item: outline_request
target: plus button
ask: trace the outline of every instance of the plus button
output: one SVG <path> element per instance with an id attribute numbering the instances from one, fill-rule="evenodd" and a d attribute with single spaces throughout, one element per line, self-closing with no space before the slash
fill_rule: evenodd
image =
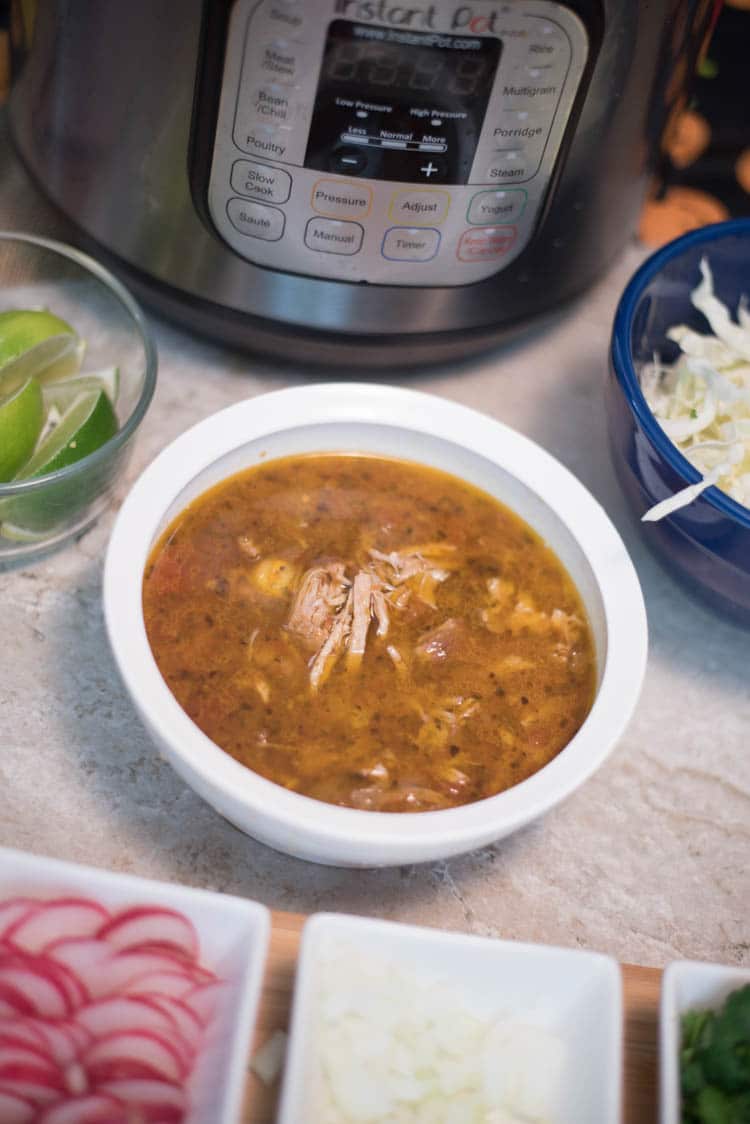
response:
<path id="1" fill-rule="evenodd" d="M 427 178 L 431 177 L 431 175 L 436 174 L 440 169 L 430 161 L 429 161 L 427 165 L 421 167 L 420 170 Z"/>

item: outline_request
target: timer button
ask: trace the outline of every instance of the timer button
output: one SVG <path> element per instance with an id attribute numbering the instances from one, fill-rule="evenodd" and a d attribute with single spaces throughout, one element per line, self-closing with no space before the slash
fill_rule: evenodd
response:
<path id="1" fill-rule="evenodd" d="M 283 212 L 277 208 L 258 203 L 232 197 L 227 204 L 227 214 L 233 226 L 243 235 L 267 241 L 279 241 L 283 235 L 285 224 L 285 217 Z"/>
<path id="2" fill-rule="evenodd" d="M 415 191 L 401 192 L 394 195 L 390 205 L 389 214 L 392 219 L 415 226 L 434 226 L 442 223 L 448 212 L 451 197 L 448 192 L 440 190 Z"/>
<path id="3" fill-rule="evenodd" d="M 423 262 L 432 260 L 437 254 L 441 238 L 439 230 L 428 228 L 416 228 L 394 227 L 385 232 L 381 250 L 382 256 L 389 260 L 398 261 Z"/>

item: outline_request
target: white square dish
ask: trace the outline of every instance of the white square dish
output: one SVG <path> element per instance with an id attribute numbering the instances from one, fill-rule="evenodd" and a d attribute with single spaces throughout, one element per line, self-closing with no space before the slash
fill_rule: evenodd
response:
<path id="1" fill-rule="evenodd" d="M 500 1100 L 508 1113 L 511 1097 L 526 1105 L 546 1099 L 545 1124 L 616 1124 L 620 1121 L 622 1074 L 622 992 L 620 968 L 613 959 L 596 953 L 482 938 L 348 916 L 321 914 L 304 925 L 278 1124 L 326 1124 L 330 1121 L 437 1120 L 444 1110 L 436 1108 L 451 1099 L 450 1122 L 468 1119 L 470 1097 L 480 1097 L 485 1111 L 494 1110 L 498 1121 L 521 1120 L 496 1108 Z M 329 1043 L 338 1042 L 342 1015 L 367 1047 L 364 1057 L 353 1047 L 350 1100 L 335 1076 L 341 1061 Z M 378 1073 L 378 1056 L 383 1056 L 385 1034 L 388 1074 L 399 1071 L 387 1115 L 376 1115 L 372 1101 L 380 1101 L 384 1083 Z M 509 1094 L 506 1053 L 518 1057 L 518 1041 L 543 1046 L 536 1057 L 527 1057 L 511 1080 L 519 1087 Z M 397 1024 L 384 1008 L 396 993 L 402 1008 Z M 425 1072 L 437 1074 L 434 1092 L 423 1093 Z M 481 1057 L 482 1071 L 466 1068 L 466 1056 Z M 319 1107 L 335 1100 L 339 1109 L 347 1102 L 347 1115 Z M 429 1052 L 433 1041 L 446 1043 L 439 1057 Z M 471 1039 L 479 1049 L 471 1055 L 463 1045 Z M 414 1042 L 423 1053 L 414 1069 Z M 391 1055 L 391 1043 L 397 1039 L 399 1049 Z M 423 1082 L 415 1093 L 413 1081 Z"/>
<path id="2" fill-rule="evenodd" d="M 681 1018 L 687 1011 L 695 1009 L 718 1009 L 732 991 L 750 982 L 750 969 L 696 961 L 675 961 L 668 965 L 663 973 L 660 1001 L 659 1050 L 660 1058 L 660 1124 L 680 1124 L 681 1116 L 680 1067 Z"/>
<path id="3" fill-rule="evenodd" d="M 14 850 L 0 848 L 0 903 L 16 896 L 38 899 L 81 898 L 97 902 L 111 912 L 133 906 L 162 907 L 180 912 L 193 924 L 200 946 L 200 962 L 230 986 L 220 990 L 215 1014 L 211 1018 L 186 1085 L 190 1107 L 183 1124 L 238 1124 L 245 1088 L 248 1060 L 261 990 L 270 932 L 270 912 L 262 905 L 226 895 L 93 868 Z"/>

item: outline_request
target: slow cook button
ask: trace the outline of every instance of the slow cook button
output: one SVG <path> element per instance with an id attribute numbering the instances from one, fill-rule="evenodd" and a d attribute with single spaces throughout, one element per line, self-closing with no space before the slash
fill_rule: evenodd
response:
<path id="1" fill-rule="evenodd" d="M 461 262 L 471 263 L 494 260 L 503 257 L 513 245 L 516 239 L 517 231 L 515 226 L 493 226 L 466 230 L 460 238 L 457 250 L 457 257 Z"/>
<path id="2" fill-rule="evenodd" d="M 523 213 L 527 199 L 527 194 L 525 190 L 518 188 L 510 188 L 478 192 L 472 199 L 467 214 L 467 221 L 472 224 L 485 225 L 509 223 L 519 218 Z"/>
<path id="3" fill-rule="evenodd" d="M 381 251 L 384 258 L 396 261 L 425 262 L 433 259 L 437 254 L 440 242 L 440 234 L 436 229 L 420 228 L 394 227 L 385 232 Z"/>
<path id="4" fill-rule="evenodd" d="M 339 221 L 322 218 L 312 218 L 308 221 L 305 231 L 305 244 L 308 248 L 321 252 L 343 255 L 352 255 L 357 253 L 361 248 L 364 236 L 364 229 L 359 223 Z"/>
<path id="5" fill-rule="evenodd" d="M 238 160 L 233 165 L 231 176 L 231 186 L 237 193 L 271 203 L 284 203 L 290 198 L 292 179 L 286 171 L 252 161 Z"/>
<path id="6" fill-rule="evenodd" d="M 311 206 L 318 213 L 327 217 L 344 219 L 358 217 L 367 217 L 372 203 L 372 190 L 365 185 L 338 180 L 320 179 L 313 186 L 311 197 Z"/>
<path id="7" fill-rule="evenodd" d="M 241 199 L 233 198 L 228 201 L 227 212 L 232 225 L 242 234 L 251 237 L 268 241 L 275 241 L 280 240 L 284 232 L 285 220 L 284 213 L 279 209 L 262 204 Z"/>
<path id="8" fill-rule="evenodd" d="M 438 190 L 426 190 L 422 191 L 410 191 L 397 193 L 391 201 L 389 213 L 391 218 L 397 221 L 419 226 L 434 226 L 442 223 L 447 214 L 451 198 L 449 192 Z"/>

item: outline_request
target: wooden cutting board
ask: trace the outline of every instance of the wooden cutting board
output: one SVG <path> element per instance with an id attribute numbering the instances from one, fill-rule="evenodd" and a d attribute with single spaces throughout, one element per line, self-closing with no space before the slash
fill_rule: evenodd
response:
<path id="1" fill-rule="evenodd" d="M 623 964 L 624 1014 L 624 1103 L 623 1124 L 657 1124 L 657 1054 L 658 1008 L 661 972 L 656 969 Z M 255 1048 L 263 1044 L 275 1030 L 287 1028 L 301 931 L 305 915 L 273 912 L 269 955 L 256 1034 Z M 250 1072 L 242 1124 L 274 1124 L 279 1088 L 278 1080 L 270 1087 L 264 1085 L 254 1074 Z"/>

